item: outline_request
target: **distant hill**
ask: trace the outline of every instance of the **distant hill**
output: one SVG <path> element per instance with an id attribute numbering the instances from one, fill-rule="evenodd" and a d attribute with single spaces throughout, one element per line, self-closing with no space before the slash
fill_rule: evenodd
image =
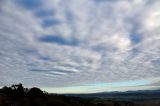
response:
<path id="1" fill-rule="evenodd" d="M 114 96 L 121 95 L 119 96 L 133 95 L 156 95 L 160 96 L 160 90 L 135 90 L 137 91 L 132 91 L 118 92 L 119 91 L 113 92 L 104 92 L 96 93 L 82 94 L 64 94 L 67 96 L 71 96 L 86 97 L 91 97 L 89 96 L 94 97 L 103 97 L 101 98 L 105 97 L 103 98 L 110 96 Z"/>
<path id="2" fill-rule="evenodd" d="M 104 99 L 108 99 L 121 100 L 129 101 L 132 100 L 138 101 L 142 100 L 140 101 L 151 100 L 160 100 L 160 90 L 137 90 L 139 91 L 134 91 L 118 92 L 103 92 L 99 93 L 83 94 L 66 94 L 66 96 L 71 96 L 75 97 L 88 98 Z"/>

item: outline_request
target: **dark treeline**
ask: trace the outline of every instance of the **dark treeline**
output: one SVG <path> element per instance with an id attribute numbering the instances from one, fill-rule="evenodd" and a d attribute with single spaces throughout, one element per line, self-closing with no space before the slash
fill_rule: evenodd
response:
<path id="1" fill-rule="evenodd" d="M 98 101 L 95 99 L 84 98 L 68 96 L 61 95 L 55 94 L 48 94 L 47 92 L 43 91 L 40 89 L 35 87 L 31 88 L 24 88 L 22 84 L 16 84 L 18 85 L 13 85 L 9 87 L 6 87 L 6 86 L 0 89 L 0 106 L 146 106 L 144 105 L 137 105 L 132 102 L 126 102 L 110 100 L 102 100 Z M 148 104 L 147 106 L 149 106 Z"/>
<path id="2" fill-rule="evenodd" d="M 107 106 L 101 103 L 92 103 L 90 100 L 84 99 L 77 97 L 68 97 L 63 95 L 51 94 L 46 93 L 48 92 L 42 91 L 38 88 L 34 87 L 35 88 L 24 88 L 21 83 L 16 85 L 12 85 L 11 87 L 6 87 L 6 86 L 0 89 L 0 106 Z M 118 106 L 117 104 L 116 106 Z"/>

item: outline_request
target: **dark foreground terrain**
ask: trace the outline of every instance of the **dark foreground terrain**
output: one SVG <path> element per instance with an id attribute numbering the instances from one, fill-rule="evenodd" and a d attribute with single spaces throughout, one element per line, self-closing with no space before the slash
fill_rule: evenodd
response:
<path id="1" fill-rule="evenodd" d="M 144 91 L 124 92 L 117 92 L 107 93 L 87 94 L 69 94 L 65 95 L 49 94 L 46 92 L 42 91 L 38 88 L 34 87 L 35 88 L 24 88 L 21 83 L 17 85 L 13 85 L 10 87 L 4 87 L 1 89 L 0 90 L 0 106 L 160 106 L 160 92 L 159 90 L 151 91 Z"/>

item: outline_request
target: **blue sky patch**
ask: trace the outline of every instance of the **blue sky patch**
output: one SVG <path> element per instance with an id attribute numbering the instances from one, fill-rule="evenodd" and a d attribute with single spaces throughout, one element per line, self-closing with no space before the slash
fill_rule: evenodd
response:
<path id="1" fill-rule="evenodd" d="M 76 46 L 78 45 L 78 41 L 75 39 L 71 39 L 70 41 L 63 38 L 59 36 L 55 36 L 49 35 L 48 36 L 44 36 L 39 39 L 39 41 L 49 43 L 54 43 L 62 45 Z"/>
<path id="2" fill-rule="evenodd" d="M 49 10 L 43 9 L 44 10 L 37 11 L 35 14 L 36 16 L 41 18 L 45 17 L 54 16 L 54 14 L 55 14 L 53 10 Z"/>
<path id="3" fill-rule="evenodd" d="M 25 8 L 30 9 L 34 9 L 39 7 L 42 6 L 43 2 L 42 4 L 42 0 L 16 0 L 18 4 Z"/>
<path id="4" fill-rule="evenodd" d="M 131 40 L 133 44 L 137 44 L 137 43 L 141 42 L 142 39 L 140 35 L 136 33 L 132 33 L 130 36 Z"/>
<path id="5" fill-rule="evenodd" d="M 52 59 L 50 57 L 46 56 L 39 56 L 40 59 L 46 61 L 50 61 Z"/>
<path id="6" fill-rule="evenodd" d="M 140 28 L 137 26 L 140 26 L 136 24 L 132 27 L 134 28 L 131 30 L 130 38 L 132 42 L 132 44 L 136 44 L 140 42 L 141 42 L 142 38 L 142 35 L 138 32 L 138 28 Z"/>
<path id="7" fill-rule="evenodd" d="M 58 20 L 50 19 L 45 19 L 44 21 L 43 19 L 42 26 L 45 28 L 50 27 L 56 25 L 60 23 Z"/>

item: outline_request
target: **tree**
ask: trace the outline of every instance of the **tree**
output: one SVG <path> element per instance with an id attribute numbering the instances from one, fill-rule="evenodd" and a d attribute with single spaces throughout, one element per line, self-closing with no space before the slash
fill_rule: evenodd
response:
<path id="1" fill-rule="evenodd" d="M 39 88 L 33 87 L 35 88 L 31 88 L 28 92 L 29 93 L 27 93 L 29 97 L 33 98 L 38 97 L 44 97 L 45 94 L 43 93 L 44 92 L 39 89 Z"/>

